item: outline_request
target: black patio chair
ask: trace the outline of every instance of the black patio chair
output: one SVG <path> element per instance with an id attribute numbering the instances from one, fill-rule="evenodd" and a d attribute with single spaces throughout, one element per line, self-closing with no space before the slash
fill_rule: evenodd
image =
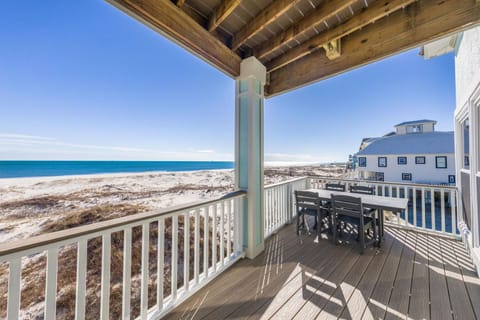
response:
<path id="1" fill-rule="evenodd" d="M 316 226 L 317 234 L 329 227 L 327 226 L 325 229 L 321 230 L 320 226 L 321 222 L 324 222 L 324 219 L 329 216 L 329 211 L 327 207 L 323 206 L 321 200 L 315 192 L 301 191 L 296 190 L 295 195 L 297 215 L 297 235 L 299 235 L 301 228 L 305 229 L 309 233 L 308 224 L 305 219 L 306 216 L 313 216 L 315 219 L 315 223 L 314 230 Z"/>
<path id="2" fill-rule="evenodd" d="M 358 234 L 360 245 L 360 254 L 363 254 L 366 243 L 365 238 L 365 230 L 371 227 L 374 231 L 374 241 L 376 238 L 376 229 L 374 225 L 374 219 L 366 215 L 365 217 L 361 198 L 347 195 L 332 195 L 331 197 L 332 207 L 332 222 L 333 240 L 336 245 L 337 243 L 337 228 L 340 227 L 344 229 L 347 224 L 353 225 L 358 232 Z"/>
<path id="3" fill-rule="evenodd" d="M 353 193 L 371 195 L 375 195 L 375 191 L 374 187 L 351 185 L 350 188 L 350 192 Z M 365 208 L 364 206 L 364 214 L 372 216 L 373 218 L 376 211 L 376 209 L 372 208 Z M 378 219 L 376 221 L 376 226 L 380 226 Z M 368 228 L 367 233 L 369 233 L 369 229 Z"/>

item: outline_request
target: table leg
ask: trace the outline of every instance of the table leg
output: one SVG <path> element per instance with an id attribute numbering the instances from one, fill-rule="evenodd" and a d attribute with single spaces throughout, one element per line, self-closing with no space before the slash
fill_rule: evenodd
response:
<path id="1" fill-rule="evenodd" d="M 384 237 L 384 214 L 383 209 L 378 209 L 377 212 L 379 216 L 379 227 L 378 238 L 379 236 L 378 243 L 379 248 Z"/>

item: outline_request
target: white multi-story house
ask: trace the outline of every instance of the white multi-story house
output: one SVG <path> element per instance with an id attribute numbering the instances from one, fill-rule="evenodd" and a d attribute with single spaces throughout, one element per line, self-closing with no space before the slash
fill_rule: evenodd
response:
<path id="1" fill-rule="evenodd" d="M 356 168 L 358 177 L 362 179 L 396 182 L 436 184 L 455 184 L 456 180 L 455 169 L 454 144 L 454 133 L 435 131 L 436 120 L 417 120 L 405 122 L 395 125 L 396 131 L 377 138 L 366 138 L 361 141 L 360 151 L 356 153 Z"/>

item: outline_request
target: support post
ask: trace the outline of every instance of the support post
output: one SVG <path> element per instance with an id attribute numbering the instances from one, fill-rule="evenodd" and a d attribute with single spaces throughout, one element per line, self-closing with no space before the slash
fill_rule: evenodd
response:
<path id="1" fill-rule="evenodd" d="M 254 57 L 249 57 L 241 62 L 241 72 L 236 81 L 236 122 L 235 137 L 236 141 L 235 148 L 235 168 L 236 172 L 235 179 L 237 189 L 246 190 L 247 194 L 246 202 L 243 206 L 243 243 L 247 257 L 252 259 L 264 250 L 264 168 L 263 164 L 264 158 L 264 114 L 263 110 L 264 104 L 264 87 L 266 80 L 266 68 Z"/>

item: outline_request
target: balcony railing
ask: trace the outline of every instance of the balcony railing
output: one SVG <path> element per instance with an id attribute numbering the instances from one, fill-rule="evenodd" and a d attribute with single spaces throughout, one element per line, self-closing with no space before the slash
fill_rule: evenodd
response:
<path id="1" fill-rule="evenodd" d="M 99 280 L 101 284 L 99 319 L 110 319 L 110 308 L 112 250 L 120 250 L 123 262 L 122 297 L 117 303 L 121 303 L 121 314 L 116 318 L 131 319 L 131 292 L 133 277 L 140 279 L 140 299 L 139 314 L 141 319 L 159 318 L 199 289 L 232 264 L 243 255 L 242 244 L 242 226 L 240 214 L 243 200 L 246 196 L 245 192 L 239 191 L 219 199 L 179 208 L 139 214 L 39 236 L 9 244 L 0 244 L 0 264 L 8 264 L 8 286 L 7 319 L 20 319 L 21 315 L 22 263 L 29 258 L 46 256 L 44 291 L 44 319 L 56 319 L 57 291 L 57 283 L 59 264 L 59 255 L 68 249 L 76 251 L 76 277 L 74 285 L 76 287 L 74 319 L 84 319 L 86 314 L 87 278 L 87 268 L 88 258 L 95 248 L 90 241 L 100 238 L 101 254 L 101 267 Z M 132 274 L 132 242 L 136 239 L 141 241 L 141 253 L 140 274 Z M 149 261 L 153 243 L 156 248 L 156 261 Z M 154 306 L 149 303 L 156 294 Z M 154 290 L 148 285 L 154 282 Z M 89 292 L 96 297 L 98 292 Z M 116 247 L 121 241 L 124 246 Z M 156 273 L 152 274 L 151 269 L 156 269 Z"/>
<path id="2" fill-rule="evenodd" d="M 342 179 L 336 179 L 325 177 L 308 177 L 306 182 L 307 188 L 313 188 L 324 189 L 326 183 L 338 183 L 345 184 L 348 192 L 350 185 L 360 185 L 373 187 L 376 195 L 387 197 L 404 198 L 409 198 L 408 210 L 399 214 L 391 213 L 386 213 L 385 221 L 387 225 L 436 233 L 453 237 L 459 237 L 459 231 L 457 227 L 457 214 L 458 196 L 456 187 L 440 185 L 414 184 L 400 183 L 378 182 L 366 180 Z"/>
<path id="3" fill-rule="evenodd" d="M 241 214 L 246 196 L 244 191 L 237 191 L 222 198 L 197 204 L 160 211 L 139 214 L 39 236 L 9 244 L 0 244 L 0 266 L 8 265 L 1 277 L 8 277 L 7 319 L 18 319 L 21 315 L 22 267 L 34 257 L 46 259 L 44 266 L 45 278 L 44 285 L 44 319 L 53 319 L 56 315 L 59 269 L 59 263 L 68 248 L 75 253 L 69 257 L 76 259 L 76 272 L 74 278 L 75 296 L 74 319 L 85 319 L 88 294 L 99 300 L 99 319 L 107 319 L 112 315 L 110 295 L 113 289 L 112 260 L 115 256 L 121 256 L 121 297 L 113 303 L 121 303 L 121 311 L 117 318 L 130 319 L 131 315 L 146 319 L 158 318 L 167 313 L 243 256 L 243 222 Z M 323 188 L 327 182 L 339 182 L 348 185 L 366 185 L 374 187 L 378 196 L 409 198 L 408 211 L 398 214 L 386 214 L 386 224 L 436 233 L 452 237 L 458 237 L 457 220 L 457 190 L 453 187 L 335 179 L 320 177 L 304 177 L 265 187 L 264 234 L 266 238 L 294 219 L 295 213 L 294 191 L 312 188 Z M 101 268 L 96 275 L 101 286 L 98 292 L 87 289 L 87 277 L 92 277 L 87 271 L 88 257 L 95 251 L 101 253 Z M 133 281 L 140 289 L 140 298 L 137 305 L 131 305 Z M 138 273 L 132 272 L 132 258 L 134 254 L 140 255 Z M 92 244 L 95 239 L 97 248 Z"/>

